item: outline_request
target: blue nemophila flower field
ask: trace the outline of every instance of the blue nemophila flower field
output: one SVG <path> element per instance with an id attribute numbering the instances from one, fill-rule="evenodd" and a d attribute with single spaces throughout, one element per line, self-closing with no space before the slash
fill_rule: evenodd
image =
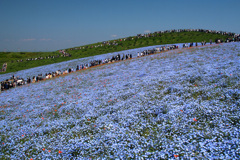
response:
<path id="1" fill-rule="evenodd" d="M 240 123 L 240 71 L 240 43 L 229 43 L 196 48 L 176 50 L 96 67 L 81 71 L 57 78 L 19 87 L 0 93 L 0 133 L 1 137 L 0 152 L 0 159 L 126 159 L 137 159 L 148 158 L 157 159 L 161 158 L 166 159 L 240 159 Z M 131 51 L 125 51 L 126 54 Z"/>

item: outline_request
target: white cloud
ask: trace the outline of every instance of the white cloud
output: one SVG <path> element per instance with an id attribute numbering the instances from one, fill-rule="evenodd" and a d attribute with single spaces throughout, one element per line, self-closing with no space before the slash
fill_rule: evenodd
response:
<path id="1" fill-rule="evenodd" d="M 144 33 L 150 33 L 152 31 L 148 30 L 145 30 Z"/>
<path id="2" fill-rule="evenodd" d="M 47 39 L 44 38 L 40 39 L 40 41 L 50 41 L 52 39 Z"/>
<path id="3" fill-rule="evenodd" d="M 115 37 L 114 38 L 118 36 L 116 35 L 111 35 L 111 37 Z"/>
<path id="4" fill-rule="evenodd" d="M 34 38 L 30 38 L 32 39 L 23 39 L 20 41 L 33 41 L 37 39 Z"/>

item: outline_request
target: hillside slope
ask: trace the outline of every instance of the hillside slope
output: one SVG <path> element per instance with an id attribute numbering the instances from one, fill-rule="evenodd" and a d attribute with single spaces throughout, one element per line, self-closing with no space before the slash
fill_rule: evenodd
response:
<path id="1" fill-rule="evenodd" d="M 196 158 L 201 159 L 239 159 L 240 144 L 239 140 L 240 90 L 240 75 L 239 70 L 240 46 L 238 42 L 218 45 L 187 49 L 180 52 L 176 50 L 161 54 L 156 54 L 127 61 L 123 61 L 78 72 L 62 77 L 9 90 L 0 94 L 0 104 L 1 108 L 0 117 L 1 140 L 0 149 L 0 159 L 31 159 L 62 159 L 77 158 L 81 159 L 110 158 L 115 159 L 160 158 L 167 159 L 177 157 L 184 159 Z"/>
<path id="2" fill-rule="evenodd" d="M 2 74 L 19 71 L 22 70 L 40 66 L 66 61 L 74 59 L 82 58 L 97 55 L 120 51 L 148 46 L 158 45 L 165 44 L 184 43 L 191 42 L 200 42 L 204 41 L 208 42 L 211 38 L 214 42 L 216 38 L 217 39 L 222 39 L 224 40 L 233 36 L 213 33 L 200 32 L 194 31 L 187 32 L 183 32 L 163 33 L 152 33 L 150 37 L 135 36 L 131 37 L 121 38 L 123 39 L 112 40 L 105 43 L 101 42 L 93 44 L 86 45 L 84 46 L 65 49 L 66 54 L 71 56 L 63 57 L 63 54 L 57 51 L 53 52 L 12 52 L 0 53 L 0 64 L 7 62 L 8 65 L 7 70 L 5 73 L 0 72 Z M 26 59 L 31 59 L 31 58 L 35 59 L 36 58 L 45 58 L 40 60 L 26 61 Z M 53 56 L 55 58 L 48 58 Z"/>

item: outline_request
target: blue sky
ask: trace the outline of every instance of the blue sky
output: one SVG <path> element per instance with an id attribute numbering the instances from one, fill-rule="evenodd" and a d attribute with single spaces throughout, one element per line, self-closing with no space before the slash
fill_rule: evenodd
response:
<path id="1" fill-rule="evenodd" d="M 239 8 L 240 4 L 240 0 L 149 0 L 122 0 L 118 1 L 114 0 L 0 0 L 0 51 L 54 51 L 60 49 L 68 48 L 107 40 L 133 36 L 137 34 L 172 29 L 177 29 L 190 28 L 195 29 L 199 28 L 226 31 L 240 33 Z"/>

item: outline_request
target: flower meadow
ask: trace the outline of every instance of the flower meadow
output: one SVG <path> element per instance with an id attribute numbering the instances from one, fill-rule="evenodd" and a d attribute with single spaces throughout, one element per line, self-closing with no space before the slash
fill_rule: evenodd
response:
<path id="1" fill-rule="evenodd" d="M 175 50 L 95 67 L 80 71 L 56 78 L 11 89 L 0 94 L 0 159 L 240 159 L 240 153 L 240 47 L 240 43 L 228 43 L 201 47 Z M 53 65 L 59 66 L 66 67 L 67 62 Z M 88 61 L 91 57 L 83 59 Z M 34 72 L 30 68 L 29 73 Z M 127 53 L 132 51 L 124 51 Z M 109 55 L 102 55 L 108 57 Z"/>

